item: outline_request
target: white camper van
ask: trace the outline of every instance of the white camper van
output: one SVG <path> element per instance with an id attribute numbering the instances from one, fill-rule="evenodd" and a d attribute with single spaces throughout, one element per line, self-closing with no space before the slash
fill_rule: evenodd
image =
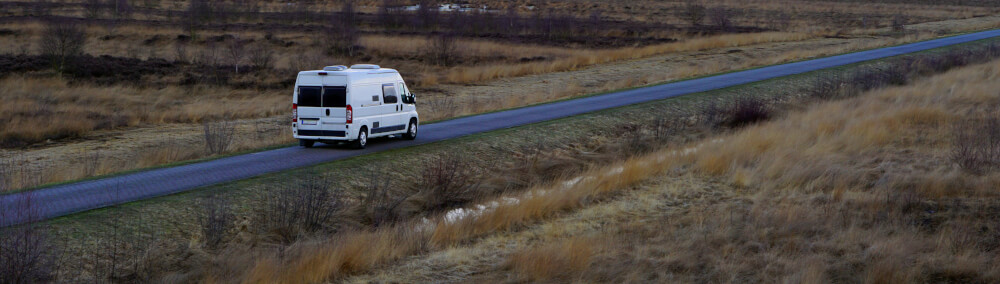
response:
<path id="1" fill-rule="evenodd" d="M 315 142 L 352 142 L 356 148 L 364 148 L 371 137 L 399 135 L 407 139 L 415 139 L 419 122 L 413 95 L 406 86 L 398 71 L 373 65 L 355 65 L 348 68 L 344 66 L 329 66 L 321 70 L 299 72 L 295 85 L 293 100 L 293 135 L 303 147 L 312 147 Z"/>

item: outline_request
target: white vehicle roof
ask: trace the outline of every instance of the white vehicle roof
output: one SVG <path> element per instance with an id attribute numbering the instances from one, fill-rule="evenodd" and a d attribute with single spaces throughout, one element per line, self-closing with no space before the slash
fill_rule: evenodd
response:
<path id="1" fill-rule="evenodd" d="M 355 65 L 350 68 L 335 68 L 343 66 L 330 66 L 324 69 L 327 70 L 318 70 L 300 71 L 298 75 L 301 76 L 305 75 L 308 76 L 320 76 L 320 73 L 327 73 L 323 76 L 341 76 L 348 77 L 347 79 L 351 81 L 356 82 L 361 79 L 375 77 L 385 77 L 383 76 L 373 76 L 371 75 L 390 74 L 395 74 L 397 77 L 399 73 L 397 70 L 388 68 L 382 68 L 376 65 Z"/>

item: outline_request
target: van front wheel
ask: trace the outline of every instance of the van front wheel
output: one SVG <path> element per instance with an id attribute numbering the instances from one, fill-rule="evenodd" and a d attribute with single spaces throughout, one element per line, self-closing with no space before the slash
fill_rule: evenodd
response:
<path id="1" fill-rule="evenodd" d="M 417 120 L 413 119 L 412 119 L 409 124 L 407 131 L 404 135 L 404 138 L 408 140 L 414 140 L 417 136 L 418 125 Z"/>
<path id="2" fill-rule="evenodd" d="M 360 131 L 357 139 L 354 143 L 354 147 L 358 149 L 363 149 L 366 147 L 368 136 L 367 128 L 366 127 L 362 127 Z"/>
<path id="3" fill-rule="evenodd" d="M 315 142 L 314 140 L 310 140 L 300 139 L 299 141 L 301 146 L 305 148 L 312 148 Z"/>

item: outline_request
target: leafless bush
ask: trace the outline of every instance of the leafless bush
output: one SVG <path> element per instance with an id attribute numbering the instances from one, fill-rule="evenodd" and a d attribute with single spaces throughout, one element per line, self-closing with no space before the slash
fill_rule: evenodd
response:
<path id="1" fill-rule="evenodd" d="M 1000 167 L 1000 114 L 995 113 L 979 118 L 966 120 L 958 122 L 953 126 L 953 139 L 951 154 L 951 159 L 961 168 L 971 173 L 979 174 Z"/>
<path id="2" fill-rule="evenodd" d="M 327 177 L 308 177 L 297 181 L 299 182 L 287 188 L 273 189 L 256 217 L 259 222 L 259 229 L 265 234 L 276 237 L 278 242 L 289 243 L 309 233 L 325 231 L 332 231 L 336 229 L 333 223 L 335 215 L 342 210 L 343 204 L 341 193 L 339 189 L 332 189 L 332 180 Z"/>
<path id="3" fill-rule="evenodd" d="M 99 17 L 104 5 L 102 0 L 88 0 L 84 3 L 85 11 L 85 17 L 93 19 Z"/>
<path id="4" fill-rule="evenodd" d="M 209 122 L 207 121 L 203 123 L 205 146 L 206 144 L 206 151 L 211 154 L 218 154 L 225 153 L 231 145 L 235 137 L 235 122 L 229 121 L 223 121 Z"/>
<path id="5" fill-rule="evenodd" d="M 12 208 L 0 208 L 0 220 L 9 220 L 16 219 L 29 221 L 25 224 L 5 227 L 0 227 L 0 282 L 7 283 L 45 283 L 53 280 L 55 269 L 55 248 L 49 241 L 47 227 L 34 222 L 39 220 L 37 209 L 32 202 L 32 194 L 19 194 Z"/>
<path id="6" fill-rule="evenodd" d="M 217 248 L 222 245 L 227 233 L 233 225 L 235 219 L 231 211 L 227 200 L 217 196 L 212 196 L 202 200 L 201 205 L 202 213 L 199 220 L 201 227 L 201 231 L 204 238 L 204 242 L 207 247 L 213 249 Z"/>
<path id="7" fill-rule="evenodd" d="M 419 26 L 426 30 L 435 27 L 437 24 L 437 20 L 440 15 L 438 11 L 437 2 L 432 0 L 419 0 L 418 2 L 419 8 L 417 12 L 417 17 L 419 21 Z"/>
<path id="8" fill-rule="evenodd" d="M 47 24 L 39 43 L 42 54 L 50 58 L 51 62 L 56 70 L 63 72 L 72 59 L 83 54 L 83 47 L 86 41 L 86 35 L 84 29 L 72 22 L 68 21 L 52 21 Z"/>
<path id="9" fill-rule="evenodd" d="M 428 58 L 436 62 L 441 65 L 447 66 L 451 64 L 453 60 L 452 59 L 457 51 L 456 40 L 453 34 L 449 32 L 445 32 L 434 36 L 432 38 L 429 42 L 430 44 L 427 49 L 426 53 Z"/>
<path id="10" fill-rule="evenodd" d="M 115 20 L 129 19 L 133 12 L 133 7 L 129 4 L 127 0 L 111 0 L 112 4 L 109 5 L 109 9 L 111 10 L 113 16 Z"/>
<path id="11" fill-rule="evenodd" d="M 361 208 L 366 211 L 364 213 L 372 226 L 377 227 L 388 225 L 403 219 L 403 212 L 397 210 L 412 193 L 408 194 L 392 191 L 392 181 L 379 171 L 371 170 L 369 182 L 366 187 L 366 193 L 361 202 Z"/>
<path id="12" fill-rule="evenodd" d="M 182 62 L 188 62 L 189 58 L 188 59 L 187 44 L 188 43 L 179 41 L 174 44 L 174 49 L 175 53 L 174 55 L 175 61 Z"/>
<path id="13" fill-rule="evenodd" d="M 262 43 L 258 43 L 251 47 L 249 51 L 249 60 L 253 68 L 258 70 L 269 69 L 273 67 L 274 57 L 274 53 L 266 44 Z"/>
<path id="14" fill-rule="evenodd" d="M 907 24 L 908 20 L 906 16 L 900 13 L 893 16 L 891 23 L 892 30 L 895 32 L 904 32 L 905 30 L 905 25 Z"/>
<path id="15" fill-rule="evenodd" d="M 719 6 L 720 7 L 715 7 L 709 10 L 708 13 L 710 20 L 715 27 L 722 31 L 730 31 L 733 26 L 732 20 L 733 12 L 726 9 L 725 7 Z"/>
<path id="16" fill-rule="evenodd" d="M 771 106 L 767 100 L 753 96 L 741 96 L 732 104 L 731 104 L 726 112 L 727 117 L 724 121 L 724 125 L 733 128 L 740 127 L 769 119 L 772 113 Z"/>
<path id="17" fill-rule="evenodd" d="M 706 16 L 707 10 L 705 6 L 693 0 L 687 1 L 680 14 L 681 18 L 688 22 L 693 26 L 699 26 Z"/>
<path id="18" fill-rule="evenodd" d="M 453 207 L 464 204 L 474 199 L 477 195 L 480 184 L 480 173 L 474 168 L 472 164 L 454 155 L 446 155 L 434 158 L 424 169 L 417 185 L 417 199 L 421 201 L 423 209 L 429 211 L 434 211 Z"/>
<path id="19" fill-rule="evenodd" d="M 192 0 L 184 14 L 183 24 L 192 39 L 197 39 L 197 33 L 211 17 L 211 7 L 209 1 L 205 0 Z"/>

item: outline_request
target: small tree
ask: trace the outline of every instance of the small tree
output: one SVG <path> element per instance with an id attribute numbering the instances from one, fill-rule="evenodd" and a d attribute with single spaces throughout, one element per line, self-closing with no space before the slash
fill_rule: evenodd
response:
<path id="1" fill-rule="evenodd" d="M 419 26 L 425 29 L 433 28 L 437 24 L 436 21 L 439 16 L 438 10 L 436 6 L 436 1 L 430 0 L 421 0 L 417 2 L 419 6 L 417 14 L 419 21 Z"/>
<path id="2" fill-rule="evenodd" d="M 242 63 L 246 56 L 246 51 L 245 42 L 238 37 L 238 36 L 228 42 L 226 51 L 226 55 L 230 62 L 235 68 L 235 73 L 239 74 L 239 65 Z"/>
<path id="3" fill-rule="evenodd" d="M 58 72 L 63 72 L 72 59 L 83 54 L 83 47 L 86 41 L 86 35 L 83 29 L 73 22 L 67 21 L 53 21 L 48 23 L 44 31 L 39 45 L 43 54 L 49 58 L 53 66 Z"/>
<path id="4" fill-rule="evenodd" d="M 357 51 L 358 43 L 360 36 L 356 26 L 356 18 L 354 4 L 350 1 L 345 1 L 340 12 L 332 14 L 330 26 L 327 32 L 328 41 L 330 45 L 329 47 L 331 51 L 349 56 L 354 56 Z"/>
<path id="5" fill-rule="evenodd" d="M 688 22 L 693 26 L 699 26 L 704 19 L 706 15 L 706 7 L 694 0 L 688 0 L 681 12 L 681 18 Z"/>

